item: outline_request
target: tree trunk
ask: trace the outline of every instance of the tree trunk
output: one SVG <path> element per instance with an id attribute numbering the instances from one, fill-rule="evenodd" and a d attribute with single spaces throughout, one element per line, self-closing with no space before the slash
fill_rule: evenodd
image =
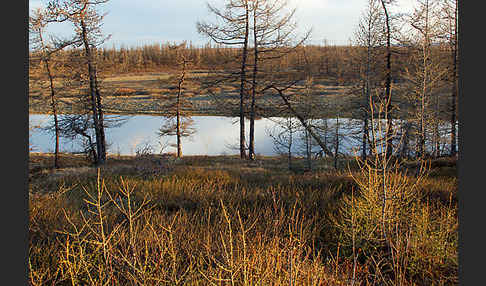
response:
<path id="1" fill-rule="evenodd" d="M 98 116 L 98 120 L 100 128 L 100 141 L 102 142 L 101 147 L 102 147 L 101 154 L 101 158 L 102 162 L 106 162 L 106 140 L 104 126 L 104 114 L 102 106 L 102 100 L 98 84 L 97 75 L 96 70 L 94 74 L 95 82 L 96 96 L 97 102 Z"/>
<path id="2" fill-rule="evenodd" d="M 419 159 L 423 159 L 425 155 L 425 131 L 426 133 L 425 124 L 425 87 L 421 99 L 420 121 L 420 125 L 419 144 Z M 424 83 L 425 85 L 425 81 L 424 79 Z M 425 74 L 424 77 L 425 79 Z"/>
<path id="3" fill-rule="evenodd" d="M 336 118 L 335 135 L 335 144 L 334 161 L 334 167 L 336 171 L 338 168 L 338 162 L 339 144 L 339 116 L 338 114 Z"/>
<path id="4" fill-rule="evenodd" d="M 254 137 L 255 114 L 256 86 L 256 82 L 258 58 L 258 52 L 256 18 L 256 10 L 258 6 L 258 0 L 256 0 L 254 5 L 255 5 L 253 13 L 253 27 L 254 49 L 254 62 L 252 80 L 252 92 L 251 99 L 250 114 L 250 118 L 249 151 L 249 156 L 250 160 L 255 160 Z"/>
<path id="5" fill-rule="evenodd" d="M 454 16 L 454 30 L 452 50 L 452 61 L 453 65 L 452 74 L 452 82 L 451 105 L 451 135 L 450 140 L 451 138 L 451 143 L 450 156 L 456 156 L 457 151 L 456 142 L 456 112 L 458 89 L 457 81 L 458 77 L 457 68 L 457 54 L 458 46 L 457 23 L 457 7 L 458 5 L 456 0 Z"/>
<path id="6" fill-rule="evenodd" d="M 311 155 L 312 144 L 310 135 L 307 129 L 305 131 L 306 149 L 306 155 L 307 167 L 310 172 L 312 169 L 312 153 Z"/>
<path id="7" fill-rule="evenodd" d="M 439 101 L 439 94 L 437 94 L 435 100 L 436 98 L 435 106 L 434 135 L 434 157 L 436 158 L 440 156 L 440 137 L 439 122 L 440 124 L 439 117 L 439 106 L 440 108 Z"/>
<path id="8" fill-rule="evenodd" d="M 363 125 L 362 148 L 362 160 L 366 160 L 367 148 L 367 143 L 369 140 L 369 125 L 368 121 L 369 115 L 368 109 L 370 106 L 371 97 L 370 99 L 370 88 L 371 82 L 370 78 L 371 74 L 371 35 L 368 34 L 367 43 L 367 49 L 366 70 L 364 92 L 364 97 L 365 103 L 363 115 Z M 369 32 L 372 27 L 369 21 L 368 28 Z"/>
<path id="9" fill-rule="evenodd" d="M 402 144 L 401 157 L 404 158 L 409 158 L 409 136 L 410 124 L 409 122 L 405 122 L 402 128 L 403 132 Z"/>
<path id="10" fill-rule="evenodd" d="M 181 113 L 177 112 L 177 128 L 176 132 L 177 140 L 177 157 L 180 158 L 182 157 L 181 137 L 181 133 L 180 131 L 181 127 L 180 118 L 180 114 Z M 178 104 L 177 102 L 178 107 L 177 107 L 179 110 L 179 96 L 178 99 Z"/>
<path id="11" fill-rule="evenodd" d="M 50 69 L 48 60 L 45 60 L 45 65 L 47 70 L 50 83 L 51 95 L 51 104 L 53 113 L 55 129 L 55 151 L 54 164 L 54 168 L 58 169 L 59 167 L 59 133 L 60 133 L 58 121 L 57 110 L 57 103 L 55 99 L 55 93 L 54 89 L 53 78 Z"/>
<path id="12" fill-rule="evenodd" d="M 366 118 L 364 118 L 363 122 L 363 126 L 362 145 L 362 153 L 361 158 L 362 160 L 366 160 L 367 156 L 367 150 L 368 132 L 368 119 Z"/>
<path id="13" fill-rule="evenodd" d="M 304 118 L 293 108 L 287 99 L 283 94 L 283 91 L 273 86 L 272 88 L 274 88 L 282 99 L 291 113 L 300 121 L 302 125 L 316 141 L 321 148 L 325 154 L 331 157 L 333 156 L 333 152 L 331 152 L 316 133 L 310 127 L 306 122 Z"/>
<path id="14" fill-rule="evenodd" d="M 54 119 L 55 131 L 55 149 L 54 164 L 54 168 L 57 169 L 59 168 L 59 133 L 60 133 L 57 114 L 57 103 L 55 97 L 54 82 L 49 63 L 49 55 L 45 55 L 44 61 L 47 73 L 49 79 L 51 96 L 51 105 Z M 43 38 L 41 32 L 39 34 L 40 41 L 43 48 L 45 47 L 44 44 Z"/>
<path id="15" fill-rule="evenodd" d="M 426 2 L 426 6 L 424 38 L 423 43 L 422 49 L 423 63 L 422 61 L 423 67 L 423 76 L 421 100 L 420 123 L 419 149 L 420 159 L 422 159 L 425 157 L 426 149 L 426 124 L 425 120 L 426 112 L 426 99 L 428 95 L 427 92 L 427 87 L 429 72 L 428 67 L 427 69 L 429 54 L 429 50 L 428 17 L 428 13 L 429 11 L 428 6 L 428 2 Z"/>
<path id="16" fill-rule="evenodd" d="M 181 134 L 181 119 L 180 121 L 181 111 L 180 100 L 182 92 L 182 88 L 184 81 L 185 77 L 185 73 L 186 61 L 184 57 L 183 61 L 183 65 L 180 79 L 178 85 L 178 91 L 176 107 L 176 127 L 177 147 L 177 157 L 180 158 L 182 157 Z"/>
<path id="17" fill-rule="evenodd" d="M 363 113 L 363 120 L 362 149 L 361 159 L 366 161 L 367 155 L 367 143 L 369 139 L 369 135 L 368 112 L 366 108 L 370 104 L 365 104 Z M 369 97 L 368 79 L 366 79 L 367 83 L 366 81 L 364 89 L 365 102 L 367 102 L 368 103 Z"/>
<path id="18" fill-rule="evenodd" d="M 289 134 L 288 151 L 288 169 L 290 170 L 292 169 L 292 165 L 291 161 L 292 157 L 292 153 L 291 149 L 293 141 L 293 133 L 292 118 L 290 117 L 287 118 L 288 122 Z"/>
<path id="19" fill-rule="evenodd" d="M 386 38 L 387 42 L 386 47 L 386 68 L 385 91 L 385 112 L 387 119 L 387 124 L 385 138 L 386 136 L 386 157 L 390 158 L 393 153 L 393 137 L 392 135 L 393 131 L 391 111 L 391 44 L 390 37 L 391 39 L 390 30 L 389 17 L 387 9 L 385 4 L 383 0 L 381 2 L 384 12 L 386 20 Z"/>
<path id="20" fill-rule="evenodd" d="M 96 89 L 96 71 L 93 65 L 93 62 L 91 50 L 87 37 L 86 25 L 82 17 L 80 22 L 82 29 L 82 38 L 85 50 L 87 61 L 89 77 L 89 82 L 91 102 L 91 108 L 93 115 L 93 122 L 95 130 L 97 153 L 96 159 L 94 163 L 96 165 L 100 165 L 104 164 L 106 156 L 104 153 L 105 149 L 103 140 L 104 136 L 103 127 L 100 122 L 100 118 L 104 118 L 98 114 L 101 109 L 100 103 L 97 99 L 100 97 Z"/>
<path id="21" fill-rule="evenodd" d="M 240 159 L 246 159 L 245 128 L 244 103 L 244 101 L 246 92 L 245 88 L 246 74 L 246 67 L 248 43 L 249 25 L 249 13 L 248 4 L 247 0 L 245 2 L 246 23 L 245 21 L 245 35 L 242 53 L 241 71 L 240 88 L 240 102 L 239 106 L 240 116 Z"/>

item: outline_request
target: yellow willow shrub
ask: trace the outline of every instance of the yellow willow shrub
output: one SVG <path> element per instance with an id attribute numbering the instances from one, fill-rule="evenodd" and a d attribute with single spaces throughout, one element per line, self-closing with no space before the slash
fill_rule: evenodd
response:
<path id="1" fill-rule="evenodd" d="M 427 284 L 432 285 L 457 285 L 458 281 L 458 254 L 457 250 L 458 244 L 458 229 L 457 206 L 451 202 L 444 204 L 440 202 L 431 202 L 428 200 L 417 205 L 411 217 L 412 233 L 410 240 L 410 253 L 411 251 L 409 266 L 410 275 L 416 277 Z"/>
<path id="2" fill-rule="evenodd" d="M 451 204 L 444 205 L 439 202 L 432 205 L 426 201 L 423 189 L 423 184 L 427 175 L 427 168 L 423 164 L 417 173 L 413 175 L 408 175 L 406 170 L 400 166 L 397 161 L 386 168 L 379 162 L 363 162 L 359 173 L 352 175 L 359 188 L 350 195 L 345 195 L 338 212 L 332 219 L 334 225 L 341 237 L 340 242 L 346 255 L 355 259 L 361 263 L 368 264 L 373 271 L 374 280 L 391 285 L 410 285 L 414 283 L 430 285 L 436 283 L 453 283 L 457 278 L 457 216 L 455 210 L 456 206 Z"/>
<path id="3" fill-rule="evenodd" d="M 265 232 L 259 231 L 260 215 L 244 223 L 238 210 L 231 211 L 220 201 L 221 212 L 220 225 L 217 236 L 208 232 L 200 258 L 201 264 L 199 271 L 207 284 L 212 285 L 345 285 L 340 283 L 347 280 L 346 275 L 334 275 L 322 262 L 321 255 L 308 242 L 311 235 L 311 230 L 307 228 L 307 220 L 296 203 L 291 210 L 285 211 L 285 233 L 278 235 L 276 230 Z M 275 224 L 281 223 L 275 220 Z"/>

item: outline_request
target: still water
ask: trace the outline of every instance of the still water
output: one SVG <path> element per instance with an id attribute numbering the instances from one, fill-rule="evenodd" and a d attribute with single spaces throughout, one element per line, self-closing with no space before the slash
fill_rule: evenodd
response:
<path id="1" fill-rule="evenodd" d="M 109 154 L 134 155 L 143 148 L 149 148 L 152 153 L 169 152 L 175 152 L 175 147 L 168 145 L 176 142 L 175 136 L 160 138 L 157 132 L 165 120 L 164 116 L 138 115 L 132 116 L 117 116 L 125 120 L 121 126 L 105 129 Z M 239 118 L 233 117 L 207 116 L 193 116 L 195 134 L 189 137 L 182 137 L 182 150 L 184 155 L 230 155 L 239 154 Z M 270 135 L 273 130 L 273 135 L 283 130 L 276 122 L 283 118 L 263 118 L 255 121 L 255 150 L 257 155 L 273 156 L 277 154 L 274 141 Z M 353 119 L 339 119 L 340 126 L 339 133 L 340 138 L 339 149 L 340 153 L 352 154 L 359 149 L 361 136 L 361 121 Z M 48 132 L 39 128 L 31 128 L 29 132 L 29 143 L 33 152 L 54 152 L 54 132 Z M 72 140 L 60 137 L 60 152 L 76 152 L 82 150 L 81 140 Z M 303 132 L 296 131 L 293 137 L 292 152 L 296 155 L 303 155 L 305 151 L 305 136 Z M 40 126 L 47 126 L 53 120 L 51 115 L 29 114 L 29 127 Z M 335 139 L 335 119 L 327 119 L 328 132 L 326 140 L 331 146 Z M 248 142 L 249 121 L 246 121 L 246 137 Z M 320 150 L 315 143 L 313 150 Z M 104 118 L 110 119 L 110 115 Z M 293 119 L 296 125 L 297 120 Z"/>
<path id="2" fill-rule="evenodd" d="M 138 115 L 134 116 L 121 116 L 127 121 L 119 127 L 105 129 L 107 142 L 110 154 L 133 155 L 139 150 L 150 145 L 154 153 L 160 153 L 162 146 L 166 146 L 163 152 L 174 152 L 175 148 L 165 145 L 176 142 L 175 135 L 160 139 L 157 133 L 165 118 L 161 116 Z M 239 150 L 233 148 L 239 144 L 239 122 L 237 118 L 210 116 L 193 116 L 195 133 L 189 137 L 182 137 L 182 147 L 184 155 L 209 155 L 238 154 Z M 273 127 L 274 123 L 266 118 L 255 122 L 255 132 L 256 152 L 263 155 L 275 155 L 272 139 L 266 134 L 265 130 Z M 30 142 L 35 152 L 53 152 L 54 148 L 53 132 L 49 132 L 39 129 L 35 129 L 30 132 Z M 61 152 L 72 152 L 82 149 L 79 140 L 73 141 L 61 137 L 60 142 Z M 47 126 L 51 119 L 49 115 L 30 114 L 29 118 L 32 126 Z M 245 123 L 249 126 L 249 122 Z"/>

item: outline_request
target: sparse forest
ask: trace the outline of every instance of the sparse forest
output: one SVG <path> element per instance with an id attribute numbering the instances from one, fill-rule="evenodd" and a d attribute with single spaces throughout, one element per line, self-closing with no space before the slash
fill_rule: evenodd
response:
<path id="1" fill-rule="evenodd" d="M 368 0 L 348 45 L 309 44 L 313 30 L 302 30 L 295 18 L 296 9 L 286 0 L 224 0 L 222 5 L 207 3 L 208 22 L 193 20 L 195 30 L 208 41 L 206 45 L 195 45 L 189 41 L 113 47 L 104 44 L 110 37 L 103 27 L 105 14 L 99 9 L 110 0 L 46 0 L 44 6 L 29 12 L 29 114 L 49 115 L 49 122 L 43 127 L 29 125 L 29 141 L 36 131 L 51 135 L 53 152 L 35 152 L 36 142 L 29 142 L 29 174 L 28 279 L 30 285 L 458 285 L 458 188 L 457 184 L 459 72 L 458 0 L 415 0 L 411 13 L 395 13 L 399 0 Z M 199 132 L 198 117 L 229 118 L 238 137 L 220 147 L 234 153 L 224 155 L 186 154 L 189 139 Z M 138 146 L 132 155 L 117 153 L 110 132 L 139 114 L 160 117 L 160 126 L 152 132 L 158 141 L 160 153 L 152 143 Z M 63 23 L 71 26 L 71 35 L 63 37 L 47 33 L 48 28 Z M 80 145 L 76 151 L 65 152 L 64 139 Z M 223 132 L 214 125 L 205 138 L 221 136 Z M 258 153 L 270 143 L 273 156 Z"/>

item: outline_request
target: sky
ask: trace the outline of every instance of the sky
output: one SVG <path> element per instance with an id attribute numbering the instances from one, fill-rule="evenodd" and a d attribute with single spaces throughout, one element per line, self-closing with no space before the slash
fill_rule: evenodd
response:
<path id="1" fill-rule="evenodd" d="M 133 47 L 164 42 L 179 43 L 185 40 L 196 45 L 203 45 L 210 40 L 197 33 L 196 21 L 206 21 L 210 22 L 214 19 L 208 11 L 205 3 L 209 3 L 217 7 L 224 5 L 225 0 L 111 0 L 101 7 L 101 11 L 107 12 L 104 22 L 103 32 L 112 36 L 104 45 L 108 47 Z M 302 33 L 311 28 L 313 29 L 309 44 L 323 44 L 324 40 L 330 45 L 348 45 L 358 24 L 361 14 L 366 6 L 367 0 L 289 0 L 289 7 L 297 7 L 295 18 L 298 24 L 298 30 Z M 68 36 L 71 28 L 65 24 L 56 24 L 57 26 L 49 28 L 49 32 Z M 397 5 L 394 9 L 401 12 L 409 11 L 412 6 L 413 0 L 398 0 Z M 42 6 L 47 0 L 29 0 L 29 9 Z"/>

